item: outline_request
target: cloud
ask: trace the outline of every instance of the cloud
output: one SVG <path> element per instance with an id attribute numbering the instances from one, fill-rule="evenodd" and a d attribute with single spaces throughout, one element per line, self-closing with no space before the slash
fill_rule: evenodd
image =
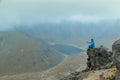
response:
<path id="1" fill-rule="evenodd" d="M 98 16 L 92 15 L 84 15 L 80 14 L 78 15 L 74 15 L 70 16 L 67 20 L 69 21 L 78 22 L 95 22 L 95 23 L 100 21 L 104 19 Z"/>
<path id="2" fill-rule="evenodd" d="M 12 26 L 26 24 L 37 24 L 41 22 L 59 22 L 63 21 L 82 22 L 98 22 L 102 20 L 117 19 L 119 19 L 120 17 L 120 13 L 119 9 L 120 5 L 119 6 L 120 1 L 116 0 L 2 0 L 2 1 L 0 5 L 0 25 L 3 26 Z"/>

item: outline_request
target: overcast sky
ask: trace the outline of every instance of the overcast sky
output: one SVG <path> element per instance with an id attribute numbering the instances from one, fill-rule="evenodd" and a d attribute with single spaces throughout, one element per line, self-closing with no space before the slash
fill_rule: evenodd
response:
<path id="1" fill-rule="evenodd" d="M 89 22 L 99 22 L 100 20 L 107 19 L 119 19 L 120 17 L 120 9 L 119 11 L 120 5 L 120 0 L 2 0 L 0 4 L 0 27 L 5 26 L 9 27 L 14 25 L 29 24 L 27 25 L 36 24 L 42 22 L 58 22 L 67 20 L 68 21 L 72 21 Z"/>

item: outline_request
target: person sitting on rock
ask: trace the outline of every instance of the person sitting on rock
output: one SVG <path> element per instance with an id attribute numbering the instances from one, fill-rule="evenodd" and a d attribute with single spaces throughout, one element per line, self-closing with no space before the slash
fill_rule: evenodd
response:
<path id="1" fill-rule="evenodd" d="M 91 42 L 86 42 L 89 44 L 89 48 L 95 48 L 95 44 L 94 39 L 91 39 Z"/>

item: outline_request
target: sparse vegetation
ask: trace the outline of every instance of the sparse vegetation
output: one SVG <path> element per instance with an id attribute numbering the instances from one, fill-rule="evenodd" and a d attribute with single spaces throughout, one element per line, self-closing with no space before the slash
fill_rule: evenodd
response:
<path id="1" fill-rule="evenodd" d="M 45 70 L 54 66 L 58 64 L 63 58 L 63 56 L 58 52 L 52 48 L 46 43 L 39 39 L 39 41 L 36 39 L 30 37 L 24 34 L 25 33 L 14 32 L 10 31 L 12 32 L 3 31 L 5 32 L 0 32 L 0 76 L 5 75 L 9 75 L 21 73 L 36 72 L 40 71 Z"/>

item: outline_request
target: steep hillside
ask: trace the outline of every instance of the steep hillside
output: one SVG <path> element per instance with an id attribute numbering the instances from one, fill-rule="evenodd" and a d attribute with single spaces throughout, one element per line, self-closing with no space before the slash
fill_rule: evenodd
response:
<path id="1" fill-rule="evenodd" d="M 8 76 L 7 75 L 5 76 L 0 77 L 0 80 L 60 80 L 58 79 L 63 78 L 63 76 L 65 76 L 71 73 L 72 72 L 74 72 L 77 68 L 78 70 L 79 71 L 84 70 L 86 67 L 86 63 L 87 59 L 86 61 L 87 55 L 84 53 L 80 53 L 82 54 L 71 56 L 66 56 L 64 60 L 59 64 L 56 66 L 44 71 L 40 72 L 27 73 L 23 74 Z"/>
<path id="2" fill-rule="evenodd" d="M 7 32 L 0 32 L 0 75 L 4 75 L 15 74 L 21 73 L 34 72 L 48 69 L 48 68 L 52 67 L 60 62 L 63 58 L 63 57 L 60 53 L 53 49 L 46 43 L 43 41 L 39 39 L 40 40 L 37 40 L 26 35 L 22 33 L 14 32 L 9 32 L 5 31 Z"/>

